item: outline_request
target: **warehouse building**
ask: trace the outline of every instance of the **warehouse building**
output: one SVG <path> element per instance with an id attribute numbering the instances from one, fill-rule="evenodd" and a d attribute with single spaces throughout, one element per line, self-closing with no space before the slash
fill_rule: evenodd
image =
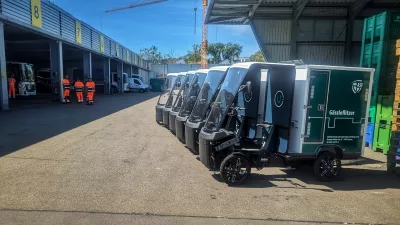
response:
<path id="1" fill-rule="evenodd" d="M 67 73 L 72 83 L 78 78 L 82 80 L 91 77 L 99 86 L 98 90 L 109 95 L 112 91 L 123 93 L 123 88 L 125 77 L 124 73 L 128 75 L 139 74 L 146 79 L 149 73 L 150 67 L 148 62 L 121 44 L 82 21 L 76 18 L 64 10 L 47 0 L 1 0 L 0 5 L 0 67 L 1 71 L 0 88 L 0 109 L 5 110 L 14 104 L 23 104 L 26 99 L 51 98 L 56 101 L 61 101 L 62 79 Z M 17 81 L 16 91 L 20 93 L 17 99 L 10 103 L 8 96 L 8 88 L 7 79 L 9 73 L 13 73 Z"/>

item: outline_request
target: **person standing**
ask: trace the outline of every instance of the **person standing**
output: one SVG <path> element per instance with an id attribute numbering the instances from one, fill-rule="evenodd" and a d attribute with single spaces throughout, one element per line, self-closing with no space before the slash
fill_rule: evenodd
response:
<path id="1" fill-rule="evenodd" d="M 86 81 L 87 98 L 87 104 L 88 104 L 92 105 L 93 103 L 95 88 L 95 84 L 89 76 L 87 83 Z"/>
<path id="2" fill-rule="evenodd" d="M 78 101 L 78 103 L 82 103 L 83 101 L 83 90 L 85 86 L 83 83 L 84 82 L 81 82 L 79 78 L 78 78 L 74 85 Z"/>
<path id="3" fill-rule="evenodd" d="M 64 103 L 70 103 L 69 96 L 70 98 L 70 82 L 68 78 L 68 75 L 65 75 L 63 80 L 62 81 L 64 91 L 63 102 Z"/>
<path id="4" fill-rule="evenodd" d="M 8 79 L 8 93 L 10 100 L 12 96 L 13 99 L 15 99 L 16 94 L 15 85 L 16 85 L 16 81 L 14 77 L 14 73 L 13 75 L 12 72 Z"/>

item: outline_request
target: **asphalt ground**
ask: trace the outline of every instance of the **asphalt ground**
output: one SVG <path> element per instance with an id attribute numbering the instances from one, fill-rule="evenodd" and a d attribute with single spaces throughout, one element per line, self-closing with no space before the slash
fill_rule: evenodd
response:
<path id="1" fill-rule="evenodd" d="M 0 224 L 341 224 L 345 223 L 376 224 L 400 224 L 400 178 L 385 172 L 385 163 L 372 157 L 364 158 L 354 162 L 345 162 L 341 180 L 334 182 L 322 183 L 315 180 L 309 167 L 298 169 L 268 168 L 254 172 L 244 186 L 229 187 L 219 179 L 219 175 L 210 171 L 167 130 L 155 122 L 155 108 L 158 93 L 149 92 L 111 96 L 98 96 L 93 107 L 76 103 L 65 105 L 52 103 L 26 108 L 21 107 L 0 113 Z"/>

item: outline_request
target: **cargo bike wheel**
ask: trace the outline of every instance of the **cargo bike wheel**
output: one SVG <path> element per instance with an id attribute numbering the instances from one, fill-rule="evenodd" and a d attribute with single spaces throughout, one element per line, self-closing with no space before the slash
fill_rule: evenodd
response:
<path id="1" fill-rule="evenodd" d="M 331 152 L 325 152 L 319 155 L 314 163 L 314 174 L 318 180 L 323 181 L 332 181 L 338 178 L 340 174 L 341 170 L 341 161 L 337 154 L 335 154 Z"/>
<path id="2" fill-rule="evenodd" d="M 222 162 L 220 168 L 220 174 L 223 181 L 229 185 L 238 185 L 243 183 L 248 177 L 250 175 L 251 169 L 249 161 L 244 155 L 238 154 L 229 154 Z"/>

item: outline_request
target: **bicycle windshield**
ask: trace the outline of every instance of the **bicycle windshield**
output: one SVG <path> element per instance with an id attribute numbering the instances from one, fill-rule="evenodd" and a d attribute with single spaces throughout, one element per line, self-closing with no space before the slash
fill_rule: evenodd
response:
<path id="1" fill-rule="evenodd" d="M 176 97 L 174 100 L 173 104 L 172 111 L 177 112 L 179 112 L 181 108 L 183 102 L 185 98 L 189 91 L 190 87 L 190 86 L 195 75 L 196 74 L 187 74 L 185 79 L 183 83 L 182 84 L 181 88 Z"/>
<path id="2" fill-rule="evenodd" d="M 201 89 L 189 118 L 187 119 L 191 122 L 200 122 L 204 119 L 212 101 L 217 93 L 218 88 L 225 74 L 225 71 L 211 70 L 208 74 Z"/>
<path id="3" fill-rule="evenodd" d="M 190 89 L 188 93 L 183 102 L 181 110 L 179 112 L 179 116 L 183 116 L 181 117 L 188 116 L 190 114 L 196 101 L 198 95 L 207 76 L 207 73 L 201 72 L 203 73 L 196 73 L 194 77 L 193 78 Z"/>
<path id="4" fill-rule="evenodd" d="M 171 105 L 173 100 L 172 97 L 173 99 L 174 94 L 176 95 L 180 88 L 182 78 L 186 77 L 184 76 L 177 76 L 175 79 L 174 84 L 173 84 L 171 89 L 163 94 L 164 95 L 160 96 L 158 104 L 161 105 Z"/>
<path id="5" fill-rule="evenodd" d="M 178 76 L 167 76 L 167 77 L 164 84 L 164 90 L 170 91 L 172 88 L 174 84 L 177 77 Z"/>
<path id="6" fill-rule="evenodd" d="M 205 129 L 210 131 L 214 131 L 218 130 L 225 115 L 227 111 L 232 104 L 238 91 L 241 84 L 242 84 L 243 80 L 247 73 L 248 69 L 244 68 L 230 68 L 223 83 L 219 92 L 214 102 L 211 110 L 205 125 Z"/>

